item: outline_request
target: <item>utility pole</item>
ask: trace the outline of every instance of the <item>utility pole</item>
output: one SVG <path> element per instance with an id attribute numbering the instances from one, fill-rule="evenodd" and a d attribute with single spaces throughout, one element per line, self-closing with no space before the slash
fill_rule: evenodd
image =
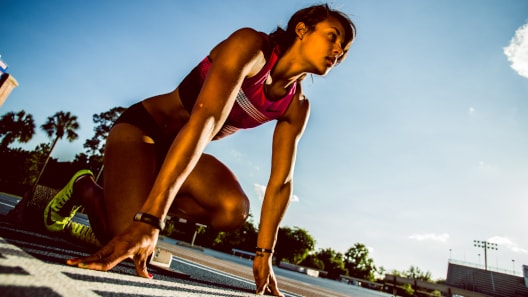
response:
<path id="1" fill-rule="evenodd" d="M 487 259 L 487 250 L 490 249 L 494 250 L 498 250 L 497 244 L 495 243 L 491 243 L 486 241 L 482 241 L 474 240 L 474 246 L 479 248 L 483 248 L 484 250 L 485 266 L 485 270 L 488 270 Z"/>

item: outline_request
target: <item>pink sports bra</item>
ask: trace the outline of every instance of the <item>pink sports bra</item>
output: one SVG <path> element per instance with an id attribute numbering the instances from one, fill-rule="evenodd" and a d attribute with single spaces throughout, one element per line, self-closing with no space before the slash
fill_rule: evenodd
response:
<path id="1" fill-rule="evenodd" d="M 243 81 L 242 86 L 238 93 L 233 107 L 227 119 L 222 128 L 214 138 L 217 139 L 230 135 L 241 129 L 253 128 L 269 121 L 277 119 L 284 114 L 292 101 L 295 94 L 297 82 L 292 85 L 285 96 L 278 100 L 271 100 L 267 98 L 264 89 L 264 85 L 271 71 L 278 59 L 278 49 L 274 48 L 265 66 L 253 77 L 247 78 Z M 213 61 L 207 56 L 188 74 L 179 86 L 179 91 L 182 102 L 186 109 L 191 112 L 209 69 Z"/>

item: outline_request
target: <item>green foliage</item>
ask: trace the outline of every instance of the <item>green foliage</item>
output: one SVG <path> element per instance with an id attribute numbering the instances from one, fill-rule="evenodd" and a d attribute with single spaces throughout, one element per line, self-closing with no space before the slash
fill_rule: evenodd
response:
<path id="1" fill-rule="evenodd" d="M 324 264 L 324 270 L 328 273 L 327 277 L 331 279 L 336 279 L 336 280 L 340 279 L 340 275 L 346 275 L 347 271 L 345 267 L 344 262 L 343 254 L 339 253 L 334 250 L 330 248 L 320 249 L 316 254 L 317 258 Z"/>
<path id="2" fill-rule="evenodd" d="M 374 281 L 375 279 L 374 273 L 376 272 L 376 267 L 374 266 L 374 262 L 372 258 L 369 258 L 369 253 L 368 249 L 365 245 L 360 243 L 356 243 L 353 247 L 349 248 L 349 249 L 345 254 L 345 266 L 348 271 L 348 275 L 352 277 L 358 278 L 370 281 Z"/>
<path id="3" fill-rule="evenodd" d="M 75 156 L 73 163 L 77 167 L 91 170 L 95 175 L 99 171 L 102 166 L 103 160 L 98 156 L 89 156 L 84 153 L 80 153 Z"/>
<path id="4" fill-rule="evenodd" d="M 125 109 L 124 107 L 115 107 L 108 111 L 93 115 L 93 121 L 96 125 L 94 128 L 95 135 L 90 139 L 86 140 L 84 146 L 87 150 L 87 155 L 95 155 L 93 154 L 103 155 L 104 153 L 105 142 L 108 135 L 114 123 Z"/>
<path id="5" fill-rule="evenodd" d="M 398 289 L 399 295 L 405 297 L 409 297 L 414 296 L 415 291 L 410 284 L 402 284 Z"/>
<path id="6" fill-rule="evenodd" d="M 0 154 L 0 191 L 22 196 L 25 192 L 31 188 L 34 183 L 44 162 L 49 148 L 49 144 L 40 144 L 32 151 L 23 150 L 19 148 L 15 149 L 9 149 Z M 85 167 L 69 162 L 59 162 L 53 158 L 49 158 L 45 171 L 40 179 L 39 184 L 58 189 L 62 187 L 71 177 L 76 171 Z"/>
<path id="7" fill-rule="evenodd" d="M 379 266 L 378 268 L 377 266 L 376 272 L 378 275 L 378 279 L 383 279 L 386 271 L 385 267 L 381 266 Z"/>
<path id="8" fill-rule="evenodd" d="M 6 151 L 8 145 L 16 141 L 24 143 L 28 142 L 32 138 L 35 133 L 35 125 L 32 114 L 26 114 L 24 110 L 22 110 L 17 113 L 9 112 L 3 115 L 0 119 L 0 136 L 2 139 L 0 143 L 0 149 L 2 152 Z"/>
<path id="9" fill-rule="evenodd" d="M 413 290 L 411 285 L 409 284 L 399 284 L 397 288 L 397 295 L 400 296 L 405 297 L 409 297 L 414 296 L 414 290 Z M 405 277 L 405 274 L 401 272 L 396 270 L 392 270 L 390 274 L 391 274 L 396 276 Z"/>
<path id="10" fill-rule="evenodd" d="M 54 115 L 48 118 L 47 122 L 41 126 L 42 130 L 50 137 L 56 137 L 51 144 L 39 144 L 32 153 L 19 149 L 8 149 L 6 146 L 18 139 L 19 142 L 26 142 L 30 140 L 35 132 L 35 124 L 31 114 L 27 114 L 22 110 L 16 114 L 11 112 L 4 115 L 0 121 L 0 127 L 2 139 L 2 157 L 6 159 L 2 164 L 6 172 L 0 172 L 0 187 L 7 189 L 12 189 L 16 195 L 26 191 L 27 187 L 40 183 L 41 176 L 46 180 L 41 183 L 47 183 L 48 186 L 55 186 L 58 182 L 63 183 L 62 178 L 64 174 L 70 174 L 70 170 L 73 166 L 69 163 L 59 163 L 55 160 L 51 158 L 52 151 L 57 141 L 66 136 L 70 142 L 78 137 L 76 131 L 79 127 L 76 116 L 71 115 L 69 112 L 58 112 Z M 45 170 L 48 164 L 54 169 L 47 173 Z"/>
<path id="11" fill-rule="evenodd" d="M 410 266 L 409 270 L 403 271 L 399 271 L 395 270 L 391 271 L 391 274 L 397 276 L 429 282 L 433 282 L 431 278 L 431 272 L 425 272 L 421 271 L 418 267 L 414 266 Z M 398 288 L 398 295 L 403 296 L 414 296 L 415 292 L 411 285 L 407 284 L 401 284 Z M 441 296 L 441 293 L 438 291 L 431 291 L 428 293 L 432 296 Z M 423 289 L 424 292 L 428 290 Z"/>
<path id="12" fill-rule="evenodd" d="M 171 237 L 171 236 L 175 230 L 175 225 L 173 221 L 171 220 L 167 220 L 166 223 L 165 227 L 162 231 L 161 233 L 165 236 Z"/>
<path id="13" fill-rule="evenodd" d="M 8 149 L 0 154 L 0 191 L 7 192 L 18 195 L 20 195 L 31 185 L 28 181 L 24 182 L 28 176 L 27 169 L 31 153 L 21 149 Z"/>
<path id="14" fill-rule="evenodd" d="M 300 264 L 308 254 L 308 253 L 314 249 L 315 241 L 311 235 L 305 230 L 298 227 L 288 228 L 290 227 L 283 227 L 279 229 L 277 244 L 275 248 L 275 255 L 278 261 L 286 261 L 293 264 Z"/>
<path id="15" fill-rule="evenodd" d="M 300 265 L 305 267 L 312 268 L 319 270 L 324 270 L 325 266 L 322 260 L 318 258 L 316 254 L 312 253 L 309 253 L 305 258 L 300 264 Z"/>
<path id="16" fill-rule="evenodd" d="M 62 139 L 65 135 L 70 142 L 77 139 L 78 135 L 76 132 L 80 127 L 80 126 L 77 120 L 77 116 L 72 115 L 70 112 L 65 112 L 61 111 L 56 113 L 52 116 L 48 118 L 47 122 L 41 126 L 42 130 L 51 138 L 54 137 L 58 139 Z"/>
<path id="17" fill-rule="evenodd" d="M 36 180 L 38 175 L 46 160 L 46 158 L 51 149 L 51 145 L 49 144 L 41 143 L 35 147 L 34 151 L 30 155 L 27 161 L 28 169 L 27 171 L 28 173 L 24 182 L 28 184 L 28 185 L 32 185 Z"/>
<path id="18" fill-rule="evenodd" d="M 432 281 L 431 277 L 431 273 L 429 271 L 425 272 L 421 271 L 418 267 L 414 266 L 410 266 L 410 267 L 407 271 L 403 272 L 403 275 L 408 278 L 420 280 L 428 282 L 430 282 Z"/>
<path id="19" fill-rule="evenodd" d="M 247 220 L 242 227 L 236 230 L 231 231 L 227 232 L 219 232 L 213 242 L 212 247 L 216 249 L 227 253 L 231 253 L 232 248 L 235 248 L 251 252 L 255 250 L 256 243 L 257 237 L 257 231 L 252 221 L 250 215 L 250 219 Z"/>
<path id="20" fill-rule="evenodd" d="M 70 112 L 63 112 L 61 111 L 56 113 L 52 116 L 48 118 L 47 122 L 41 126 L 42 130 L 46 132 L 49 138 L 54 137 L 53 142 L 38 176 L 33 184 L 33 192 L 37 185 L 45 170 L 52 153 L 58 141 L 66 135 L 67 139 L 71 142 L 77 139 L 78 135 L 76 132 L 80 127 L 80 126 L 77 120 L 77 116 L 72 115 Z"/>
<path id="21" fill-rule="evenodd" d="M 102 173 L 104 157 L 104 151 L 107 137 L 114 123 L 125 109 L 122 107 L 115 107 L 106 112 L 93 115 L 93 121 L 96 125 L 94 128 L 94 136 L 91 138 L 86 140 L 83 146 L 86 150 L 86 152 L 77 154 L 75 157 L 74 163 L 85 164 L 84 168 L 89 169 L 96 174 L 97 181 L 99 180 Z"/>

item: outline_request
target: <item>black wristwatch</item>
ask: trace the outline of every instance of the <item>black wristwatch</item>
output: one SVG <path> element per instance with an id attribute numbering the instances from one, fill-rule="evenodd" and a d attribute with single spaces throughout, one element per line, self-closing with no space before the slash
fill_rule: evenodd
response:
<path id="1" fill-rule="evenodd" d="M 134 215 L 133 221 L 137 221 L 145 223 L 150 225 L 160 230 L 161 231 L 163 230 L 165 226 L 165 222 L 158 218 L 158 217 L 145 213 L 139 212 Z"/>

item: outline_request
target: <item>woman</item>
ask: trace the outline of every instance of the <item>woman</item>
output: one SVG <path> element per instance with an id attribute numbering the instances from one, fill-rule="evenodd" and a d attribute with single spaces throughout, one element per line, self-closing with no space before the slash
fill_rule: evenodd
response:
<path id="1" fill-rule="evenodd" d="M 216 46 L 210 53 L 181 83 L 173 92 L 146 99 L 132 106 L 117 120 L 107 139 L 104 164 L 104 188 L 99 188 L 89 171 L 78 172 L 69 183 L 46 207 L 45 222 L 49 230 L 60 231 L 71 225 L 68 221 L 81 203 L 85 208 L 96 236 L 105 246 L 91 256 L 68 260 L 69 265 L 98 270 L 108 270 L 127 258 L 133 258 L 138 276 L 151 277 L 146 268 L 147 259 L 154 249 L 165 217 L 170 213 L 206 224 L 218 230 L 230 230 L 240 227 L 246 220 L 249 210 L 249 201 L 233 173 L 215 157 L 204 153 L 207 144 L 243 128 L 251 128 L 271 120 L 277 120 L 273 138 L 271 172 L 262 207 L 256 253 L 253 268 L 258 293 L 268 292 L 281 297 L 272 268 L 272 255 L 280 222 L 286 210 L 292 191 L 292 177 L 298 141 L 303 133 L 309 114 L 309 101 L 302 95 L 301 81 L 308 74 L 325 75 L 338 63 L 343 60 L 355 36 L 355 27 L 347 16 L 323 4 L 302 9 L 293 15 L 286 30 L 278 29 L 270 35 L 247 28 L 240 29 Z"/>

